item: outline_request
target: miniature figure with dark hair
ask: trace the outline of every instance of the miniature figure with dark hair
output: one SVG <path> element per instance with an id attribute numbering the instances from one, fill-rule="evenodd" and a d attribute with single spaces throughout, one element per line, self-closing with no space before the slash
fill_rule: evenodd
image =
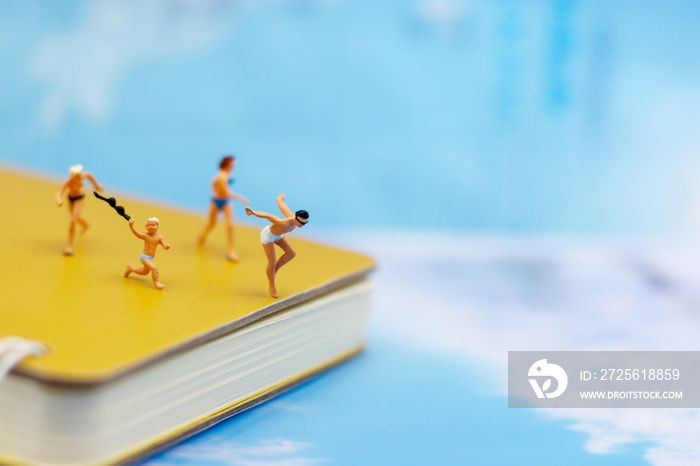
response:
<path id="1" fill-rule="evenodd" d="M 146 226 L 147 233 L 141 232 L 134 227 L 134 219 L 130 217 L 129 222 L 130 228 L 136 237 L 144 240 L 144 248 L 140 258 L 143 267 L 137 267 L 129 264 L 124 275 L 127 278 L 132 272 L 141 275 L 146 275 L 150 272 L 152 275 L 153 284 L 156 289 L 161 290 L 166 286 L 159 281 L 159 273 L 158 269 L 153 262 L 157 247 L 159 244 L 166 250 L 170 249 L 170 244 L 165 241 L 162 235 L 158 234 L 159 224 L 159 220 L 155 217 L 147 219 Z"/>
<path id="2" fill-rule="evenodd" d="M 286 195 L 282 194 L 277 197 L 277 203 L 279 208 L 284 215 L 284 219 L 264 212 L 257 212 L 246 206 L 245 209 L 247 215 L 252 215 L 269 220 L 272 224 L 265 227 L 261 232 L 261 242 L 268 260 L 266 271 L 269 284 L 269 294 L 274 298 L 278 298 L 278 295 L 275 283 L 276 274 L 279 269 L 295 257 L 296 253 L 291 245 L 284 235 L 307 224 L 309 220 L 309 214 L 304 210 L 299 210 L 294 214 L 284 202 Z M 276 243 L 285 253 L 277 260 L 274 246 Z"/>
<path id="3" fill-rule="evenodd" d="M 69 204 L 71 219 L 67 244 L 63 252 L 64 255 L 73 256 L 73 245 L 75 237 L 75 231 L 78 224 L 81 228 L 81 236 L 88 229 L 89 225 L 82 217 L 82 213 L 85 201 L 85 195 L 83 191 L 83 180 L 86 178 L 90 181 L 96 191 L 101 191 L 102 187 L 91 174 L 83 171 L 83 166 L 79 164 L 70 167 L 69 171 L 70 177 L 61 186 L 56 195 L 56 202 L 60 208 L 63 204 L 63 194 L 68 191 Z"/>
<path id="4" fill-rule="evenodd" d="M 231 173 L 235 167 L 235 157 L 231 156 L 226 156 L 221 161 L 219 165 L 220 170 L 212 184 L 213 190 L 213 196 L 211 200 L 209 214 L 208 222 L 199 238 L 199 244 L 203 246 L 208 235 L 215 226 L 219 212 L 223 212 L 227 225 L 227 238 L 228 242 L 227 255 L 227 259 L 233 261 L 238 261 L 238 256 L 235 251 L 234 246 L 234 237 L 233 208 L 229 199 L 235 199 L 247 206 L 248 199 L 231 191 L 230 186 L 234 180 Z"/>

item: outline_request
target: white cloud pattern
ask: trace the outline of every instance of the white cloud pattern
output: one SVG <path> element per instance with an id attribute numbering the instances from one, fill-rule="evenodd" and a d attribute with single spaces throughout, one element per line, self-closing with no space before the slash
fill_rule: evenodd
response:
<path id="1" fill-rule="evenodd" d="M 326 461 L 321 458 L 316 458 L 300 455 L 301 452 L 313 446 L 309 443 L 283 439 L 275 439 L 261 440 L 257 444 L 249 446 L 240 445 L 218 436 L 200 437 L 197 442 L 182 444 L 168 451 L 156 461 L 150 462 L 150 466 L 162 466 L 180 464 L 180 460 L 196 460 L 198 464 L 213 464 L 229 466 L 306 466 L 319 464 Z"/>
<path id="2" fill-rule="evenodd" d="M 50 34 L 42 40 L 28 58 L 28 72 L 31 79 L 46 84 L 46 93 L 40 108 L 40 120 L 46 128 L 58 128 L 70 112 L 76 112 L 91 121 L 98 122 L 107 118 L 113 109 L 117 88 L 126 74 L 136 65 L 157 58 L 189 56 L 212 47 L 224 39 L 229 32 L 234 9 L 226 7 L 227 3 L 212 0 L 203 1 L 156 0 L 147 2 L 110 0 L 95 0 L 88 2 L 75 27 L 69 30 Z"/>
<path id="3" fill-rule="evenodd" d="M 691 241 L 639 241 L 635 242 L 541 238 L 523 239 L 435 234 L 355 234 L 346 236 L 335 234 L 337 241 L 370 251 L 381 264 L 375 278 L 377 291 L 373 317 L 377 331 L 426 348 L 462 355 L 471 361 L 478 360 L 498 369 L 492 375 L 496 393 L 506 395 L 507 350 L 696 350 L 700 324 L 696 314 L 700 303 L 700 245 Z M 644 459 L 657 466 L 700 463 L 700 409 L 554 409 L 545 411 L 550 418 L 569 421 L 570 428 L 588 434 L 584 449 L 593 454 L 607 454 L 636 442 L 646 443 Z"/>

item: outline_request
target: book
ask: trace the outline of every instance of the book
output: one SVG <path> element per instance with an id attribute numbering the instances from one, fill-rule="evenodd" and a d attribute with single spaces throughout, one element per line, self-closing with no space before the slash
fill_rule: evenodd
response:
<path id="1" fill-rule="evenodd" d="M 168 251 L 159 249 L 154 259 L 166 288 L 162 291 L 154 290 L 150 277 L 122 276 L 127 264 L 137 264 L 144 243 L 132 234 L 126 221 L 101 201 L 88 197 L 83 216 L 91 224 L 86 234 L 76 240 L 72 258 L 61 255 L 69 220 L 65 207 L 57 208 L 53 197 L 60 183 L 3 169 L 0 173 L 1 218 L 0 241 L 0 339 L 15 336 L 45 345 L 47 354 L 25 358 L 0 383 L 0 463 L 69 465 L 125 463 L 152 453 L 302 383 L 322 371 L 362 351 L 372 288 L 368 275 L 375 265 L 370 257 L 288 235 L 298 255 L 277 276 L 278 300 L 269 298 L 265 273 L 266 259 L 259 240 L 260 228 L 236 224 L 236 245 L 240 263 L 225 261 L 224 224 L 213 232 L 206 247 L 198 248 L 195 241 L 206 219 L 176 208 L 117 197 L 141 231 L 148 217 L 160 218 L 160 232 L 173 247 Z"/>

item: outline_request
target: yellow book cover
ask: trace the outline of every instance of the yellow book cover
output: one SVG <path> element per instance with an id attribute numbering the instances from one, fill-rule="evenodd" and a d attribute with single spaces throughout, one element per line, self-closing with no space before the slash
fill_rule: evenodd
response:
<path id="1" fill-rule="evenodd" d="M 296 232 L 288 236 L 298 256 L 281 270 L 276 281 L 280 299 L 269 298 L 265 273 L 266 259 L 260 243 L 260 228 L 236 222 L 236 247 L 241 261 L 237 263 L 227 262 L 222 232 L 220 242 L 216 240 L 216 229 L 206 247 L 197 247 L 197 236 L 206 222 L 203 217 L 174 208 L 117 196 L 119 202 L 135 220 L 135 226 L 143 232 L 146 218 L 157 216 L 160 221 L 160 232 L 173 247 L 168 251 L 159 247 L 155 258 L 165 290 L 155 290 L 149 276 L 123 277 L 127 264 L 138 265 L 144 242 L 133 235 L 126 220 L 86 189 L 86 205 L 83 215 L 91 227 L 75 241 L 74 256 L 62 256 L 69 220 L 66 207 L 58 208 L 54 197 L 60 183 L 5 169 L 0 171 L 0 217 L 2 224 L 0 231 L 0 338 L 14 335 L 43 343 L 49 350 L 46 356 L 28 358 L 17 366 L 11 374 L 16 378 L 66 388 L 108 385 L 144 368 L 221 338 L 275 313 L 321 299 L 335 292 L 364 281 L 375 264 L 370 257 L 303 239 Z M 298 374 L 299 381 L 319 367 L 309 369 Z M 210 413 L 209 421 L 217 419 Z"/>

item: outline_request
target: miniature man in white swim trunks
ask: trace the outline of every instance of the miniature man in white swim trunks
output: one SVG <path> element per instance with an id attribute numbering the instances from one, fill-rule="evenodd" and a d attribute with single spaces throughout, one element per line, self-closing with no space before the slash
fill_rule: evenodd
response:
<path id="1" fill-rule="evenodd" d="M 304 210 L 300 210 L 295 213 L 292 212 L 284 202 L 286 194 L 282 194 L 277 197 L 277 203 L 279 208 L 286 217 L 282 218 L 263 212 L 256 212 L 246 206 L 245 209 L 247 215 L 252 215 L 269 220 L 272 224 L 265 227 L 261 233 L 261 242 L 267 257 L 268 262 L 266 272 L 269 283 L 269 293 L 274 299 L 278 298 L 277 290 L 275 284 L 275 277 L 280 268 L 295 257 L 296 253 L 291 245 L 284 235 L 299 227 L 302 227 L 309 222 L 309 214 Z M 276 261 L 275 244 L 283 250 L 284 254 Z"/>
<path id="2" fill-rule="evenodd" d="M 156 289 L 161 290 L 166 286 L 159 281 L 159 273 L 157 268 L 153 262 L 157 247 L 160 244 L 166 250 L 170 249 L 170 244 L 166 242 L 162 236 L 157 233 L 159 226 L 159 221 L 156 217 L 147 219 L 146 226 L 147 233 L 141 232 L 134 227 L 134 219 L 129 219 L 129 225 L 135 236 L 144 240 L 144 248 L 139 260 L 143 265 L 143 267 L 137 267 L 129 264 L 124 275 L 127 278 L 132 272 L 141 275 L 146 275 L 151 272 L 154 285 Z"/>

